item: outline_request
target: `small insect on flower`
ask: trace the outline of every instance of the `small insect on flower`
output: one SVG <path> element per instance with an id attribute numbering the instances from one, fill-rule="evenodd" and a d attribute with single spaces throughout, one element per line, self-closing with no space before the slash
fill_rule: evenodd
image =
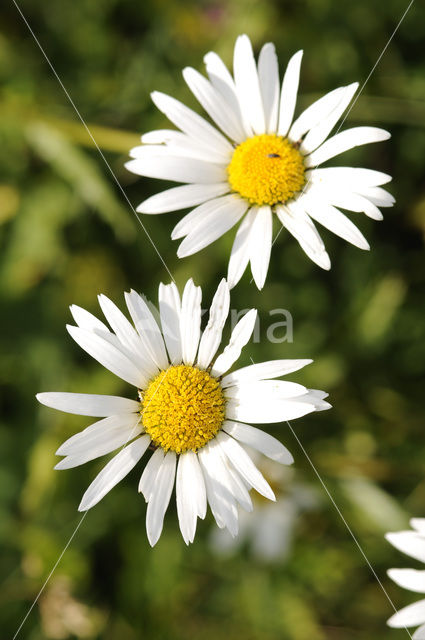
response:
<path id="1" fill-rule="evenodd" d="M 83 309 L 73 305 L 71 311 L 77 326 L 68 326 L 68 331 L 77 343 L 103 366 L 136 388 L 133 399 L 110 396 L 52 392 L 37 394 L 41 404 L 66 412 L 103 418 L 61 444 L 56 453 L 65 457 L 56 465 L 56 469 L 70 469 L 123 447 L 105 466 L 84 494 L 79 509 L 84 512 L 94 506 L 135 467 L 147 450 L 154 450 L 140 477 L 139 488 L 147 503 L 146 525 L 149 542 L 153 546 L 161 535 L 164 517 L 175 483 L 177 510 L 181 532 L 186 543 L 193 542 L 198 517 L 205 518 L 208 503 L 219 528 L 228 528 L 233 537 L 238 533 L 238 504 L 247 511 L 252 511 L 251 487 L 270 500 L 275 500 L 272 490 L 245 450 L 244 443 L 282 464 L 292 464 L 292 455 L 277 439 L 248 423 L 271 423 L 294 419 L 315 411 L 330 408 L 324 392 L 308 389 L 300 384 L 274 379 L 304 367 L 312 360 L 277 360 L 255 364 L 228 373 L 253 333 L 257 310 L 250 310 L 234 327 L 229 342 L 220 355 L 216 357 L 230 305 L 228 282 L 222 280 L 213 299 L 206 328 L 201 333 L 201 290 L 189 279 L 181 297 L 175 284 L 159 285 L 159 321 L 155 318 L 144 298 L 134 291 L 124 294 L 133 325 L 105 295 L 99 296 L 100 306 L 111 328 Z"/>
<path id="2" fill-rule="evenodd" d="M 264 44 L 256 63 L 249 38 L 243 34 L 237 39 L 234 51 L 233 77 L 217 54 L 210 52 L 204 58 L 208 79 L 192 68 L 183 69 L 184 80 L 216 127 L 175 99 L 157 91 L 152 93 L 152 101 L 178 129 L 163 129 L 143 134 L 142 145 L 131 150 L 132 160 L 125 165 L 133 173 L 148 177 L 186 183 L 150 197 L 139 205 L 137 211 L 147 214 L 158 214 L 194 207 L 174 228 L 171 239 L 184 238 L 177 251 L 179 257 L 189 256 L 209 245 L 241 221 L 231 252 L 228 270 L 228 281 L 231 288 L 239 281 L 250 261 L 253 278 L 260 290 L 264 285 L 271 253 L 273 218 L 277 217 L 289 233 L 293 235 L 307 255 L 323 269 L 330 269 L 330 260 L 313 220 L 360 249 L 369 249 L 369 244 L 357 227 L 339 208 L 363 213 L 376 220 L 383 219 L 379 207 L 393 206 L 394 198 L 381 186 L 391 180 L 389 175 L 369 169 L 344 167 L 317 168 L 326 161 L 354 147 L 388 139 L 391 135 L 383 129 L 365 126 L 350 128 L 328 137 L 354 96 L 358 82 L 338 88 L 320 98 L 294 119 L 302 55 L 300 50 L 291 58 L 280 85 L 278 62 L 273 43 Z"/>
<path id="3" fill-rule="evenodd" d="M 412 530 L 389 533 L 387 533 L 385 537 L 395 548 L 409 556 L 424 563 L 425 561 L 425 518 L 412 518 L 410 522 Z M 413 640 L 425 640 L 425 598 L 405 607 L 393 615 L 387 622 L 390 627 L 397 628 L 405 628 L 414 627 L 420 625 L 416 630 L 412 636 Z M 397 569 L 393 568 L 388 570 L 389 577 L 400 586 L 411 591 L 418 593 L 425 594 L 425 571 L 413 569 Z"/>

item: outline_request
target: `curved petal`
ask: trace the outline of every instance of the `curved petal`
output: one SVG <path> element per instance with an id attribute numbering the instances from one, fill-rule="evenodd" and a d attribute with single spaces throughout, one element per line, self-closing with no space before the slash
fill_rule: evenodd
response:
<path id="1" fill-rule="evenodd" d="M 139 493 L 142 493 L 147 503 L 149 501 L 156 485 L 156 480 L 159 468 L 161 466 L 165 456 L 164 452 L 162 448 L 157 448 L 154 452 L 143 470 L 139 483 L 138 488 Z"/>
<path id="2" fill-rule="evenodd" d="M 266 43 L 261 49 L 258 62 L 258 74 L 263 105 L 266 129 L 267 133 L 272 134 L 276 133 L 278 120 L 279 102 L 279 74 L 278 61 L 274 44 L 270 43 Z"/>
<path id="3" fill-rule="evenodd" d="M 274 378 L 294 372 L 313 362 L 311 359 L 294 359 L 290 360 L 287 359 L 283 360 L 274 360 L 250 365 L 239 369 L 227 375 L 223 378 L 221 383 L 223 388 L 237 384 L 267 379 Z"/>
<path id="4" fill-rule="evenodd" d="M 387 622 L 388 626 L 395 628 L 401 628 L 414 626 L 425 623 L 425 599 L 424 599 L 405 607 L 393 615 Z"/>
<path id="5" fill-rule="evenodd" d="M 229 288 L 233 288 L 240 280 L 248 264 L 250 257 L 250 241 L 252 225 L 258 210 L 258 207 L 251 207 L 239 227 L 236 234 L 232 248 L 228 266 L 228 278 Z"/>
<path id="6" fill-rule="evenodd" d="M 107 369 L 122 379 L 139 388 L 144 386 L 146 379 L 144 374 L 123 352 L 103 338 L 86 330 L 71 325 L 67 325 L 67 329 L 71 336 L 77 343 L 84 350 Z"/>
<path id="7" fill-rule="evenodd" d="M 155 482 L 155 487 L 148 502 L 146 518 L 146 527 L 148 539 L 151 545 L 154 546 L 160 537 L 163 527 L 164 516 L 168 506 L 174 484 L 176 465 L 176 454 L 172 451 L 168 451 L 158 471 Z"/>
<path id="8" fill-rule="evenodd" d="M 299 81 L 300 69 L 303 53 L 302 49 L 292 56 L 287 66 L 283 80 L 280 101 L 279 123 L 277 133 L 281 136 L 286 136 L 291 125 L 293 118 L 296 104 Z"/>
<path id="9" fill-rule="evenodd" d="M 293 456 L 289 451 L 282 443 L 272 436 L 261 430 L 247 424 L 226 420 L 223 424 L 222 430 L 237 440 L 257 450 L 269 458 L 282 464 L 289 465 L 294 462 Z"/>
<path id="10" fill-rule="evenodd" d="M 169 364 L 162 334 L 158 325 L 151 311 L 142 296 L 133 290 L 125 293 L 125 298 L 127 306 L 142 343 L 153 361 L 159 369 L 166 369 Z"/>
<path id="11" fill-rule="evenodd" d="M 149 436 L 145 435 L 128 445 L 115 456 L 102 470 L 88 488 L 84 494 L 78 509 L 85 512 L 96 504 L 119 482 L 130 472 L 144 454 L 150 442 Z"/>
<path id="12" fill-rule="evenodd" d="M 250 258 L 252 274 L 255 282 L 259 290 L 263 289 L 268 270 L 272 245 L 272 213 L 269 206 L 261 206 L 258 210 L 253 222 L 250 237 Z"/>
<path id="13" fill-rule="evenodd" d="M 242 142 L 245 138 L 245 133 L 241 124 L 240 118 L 238 119 L 233 111 L 228 107 L 228 103 L 218 90 L 204 77 L 194 69 L 186 67 L 183 71 L 183 76 L 190 89 L 197 99 L 211 118 L 229 138 L 238 142 Z"/>
<path id="14" fill-rule="evenodd" d="M 183 292 L 180 319 L 180 328 L 182 359 L 184 364 L 188 365 L 192 365 L 195 360 L 200 338 L 201 312 L 201 305 L 202 291 L 199 286 L 195 286 L 191 278 L 186 284 Z"/>
<path id="15" fill-rule="evenodd" d="M 227 434 L 221 431 L 217 435 L 217 439 L 220 443 L 225 454 L 242 478 L 259 493 L 270 500 L 275 500 L 275 496 L 271 488 L 261 473 L 254 464 L 249 456 L 243 448 L 232 438 Z"/>
<path id="16" fill-rule="evenodd" d="M 189 451 L 179 456 L 176 480 L 176 497 L 178 518 L 181 532 L 186 544 L 193 542 L 196 530 L 197 516 L 205 517 L 206 511 L 206 492 L 204 478 L 196 455 L 193 451 Z"/>
<path id="17" fill-rule="evenodd" d="M 403 569 L 388 569 L 388 575 L 395 583 L 404 588 L 414 592 L 425 593 L 425 570 Z"/>
<path id="18" fill-rule="evenodd" d="M 181 362 L 182 357 L 182 353 L 180 331 L 180 327 L 181 305 L 179 292 L 175 283 L 165 285 L 161 283 L 159 287 L 159 302 L 161 323 L 162 331 L 169 356 L 170 362 L 174 364 Z"/>
<path id="19" fill-rule="evenodd" d="M 234 75 L 236 90 L 241 111 L 246 119 L 252 127 L 255 134 L 261 134 L 265 133 L 266 127 L 258 74 L 250 40 L 245 34 L 237 38 L 234 51 Z"/>
<path id="20" fill-rule="evenodd" d="M 159 214 L 199 205 L 213 198 L 226 194 L 230 189 L 228 182 L 223 182 L 215 184 L 191 184 L 175 187 L 155 195 L 142 202 L 137 208 L 137 212 L 148 214 Z"/>
<path id="21" fill-rule="evenodd" d="M 289 131 L 288 138 L 293 142 L 299 142 L 306 133 L 329 115 L 339 102 L 345 89 L 343 86 L 328 93 L 317 100 L 301 113 L 301 114 L 293 123 Z"/>
<path id="22" fill-rule="evenodd" d="M 366 250 L 371 249 L 366 239 L 357 227 L 340 211 L 331 205 L 316 198 L 311 198 L 303 197 L 303 203 L 309 215 L 323 226 L 348 242 L 361 249 Z"/>
<path id="23" fill-rule="evenodd" d="M 387 533 L 385 537 L 395 548 L 409 556 L 422 562 L 425 563 L 425 538 L 415 531 L 399 531 L 401 532 Z"/>
<path id="24" fill-rule="evenodd" d="M 220 283 L 212 302 L 210 310 L 208 323 L 201 337 L 197 362 L 197 366 L 201 368 L 207 368 L 210 364 L 221 342 L 223 328 L 229 312 L 230 304 L 230 294 L 228 284 L 224 278 Z"/>
<path id="25" fill-rule="evenodd" d="M 224 165 L 222 166 L 193 158 L 184 158 L 183 162 L 181 157 L 171 155 L 171 153 L 163 157 L 143 158 L 139 158 L 125 162 L 125 167 L 131 172 L 142 176 L 172 181 L 176 182 L 209 184 L 223 182 L 227 180 L 227 175 Z"/>
<path id="26" fill-rule="evenodd" d="M 211 374 L 214 376 L 219 376 L 226 372 L 240 356 L 242 348 L 245 346 L 251 337 L 255 324 L 257 316 L 257 309 L 251 309 L 236 325 L 233 330 L 228 344 L 221 355 L 216 360 L 211 370 Z"/>
<path id="27" fill-rule="evenodd" d="M 195 140 L 199 140 L 203 144 L 219 151 L 224 154 L 232 153 L 232 147 L 228 140 L 216 129 L 195 112 L 177 100 L 161 92 L 155 91 L 150 95 L 153 101 L 159 110 L 163 112 L 167 117 L 171 121 L 180 129 Z"/>
<path id="28" fill-rule="evenodd" d="M 105 417 L 118 414 L 134 414 L 140 411 L 140 403 L 136 401 L 116 396 L 87 394 L 60 392 L 44 392 L 36 395 L 37 400 L 42 404 L 51 408 L 72 414 L 96 417 Z"/>
<path id="29" fill-rule="evenodd" d="M 330 138 L 311 154 L 305 158 L 305 165 L 308 167 L 315 167 L 321 164 L 327 160 L 355 147 L 363 145 L 386 140 L 391 137 L 389 133 L 382 129 L 374 127 L 355 127 L 337 134 Z"/>
<path id="30" fill-rule="evenodd" d="M 198 223 L 182 242 L 179 247 L 177 253 L 179 258 L 186 257 L 201 250 L 216 240 L 233 227 L 239 221 L 249 207 L 246 201 L 234 194 L 230 194 L 222 197 L 214 201 L 216 205 L 214 211 L 212 208 L 209 214 L 202 219 Z"/>
<path id="31" fill-rule="evenodd" d="M 293 202 L 283 206 L 277 206 L 275 210 L 282 224 L 298 242 L 305 253 L 319 266 L 325 270 L 329 270 L 331 265 L 329 256 L 326 251 L 322 240 L 312 220 L 299 203 Z"/>

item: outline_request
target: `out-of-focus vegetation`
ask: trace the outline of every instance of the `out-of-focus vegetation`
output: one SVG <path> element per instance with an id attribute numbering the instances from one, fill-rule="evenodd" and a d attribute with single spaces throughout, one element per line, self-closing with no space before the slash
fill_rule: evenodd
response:
<path id="1" fill-rule="evenodd" d="M 12 637 L 82 515 L 76 512 L 81 495 L 105 460 L 64 472 L 53 471 L 58 443 L 91 421 L 37 407 L 36 391 L 58 390 L 129 394 L 126 386 L 83 354 L 67 335 L 68 304 L 75 303 L 98 313 L 95 295 L 101 292 L 122 303 L 122 291 L 134 287 L 155 300 L 158 282 L 170 278 L 12 2 L 3 4 L 0 40 L 1 97 L 0 104 L 0 191 L 1 383 L 3 402 L 0 437 L 1 636 Z M 387 567 L 406 565 L 405 559 L 383 540 L 384 531 L 405 527 L 409 515 L 425 516 L 424 362 L 425 356 L 423 236 L 425 232 L 425 114 L 424 5 L 417 1 L 406 18 L 349 115 L 346 126 L 364 123 L 390 128 L 393 140 L 347 153 L 342 163 L 379 169 L 395 176 L 390 188 L 398 202 L 379 224 L 353 213 L 373 248 L 366 254 L 323 231 L 334 266 L 328 274 L 309 262 L 294 241 L 282 233 L 274 248 L 267 285 L 260 294 L 246 275 L 231 297 L 233 308 L 259 307 L 264 339 L 270 308 L 289 308 L 294 318 L 294 342 L 274 345 L 264 340 L 244 352 L 245 361 L 287 357 L 312 357 L 316 360 L 298 379 L 308 385 L 329 390 L 334 410 L 295 422 L 296 432 L 397 608 L 413 600 L 385 577 Z M 269 561 L 254 553 L 248 539 L 232 553 L 217 554 L 211 540 L 211 517 L 200 524 L 195 544 L 187 549 L 179 535 L 174 505 L 169 509 L 163 535 L 155 550 L 149 549 L 144 529 L 145 504 L 137 491 L 139 467 L 89 513 L 18 636 L 27 639 L 104 638 L 108 640 L 162 639 L 373 640 L 406 637 L 405 632 L 385 629 L 385 621 L 392 609 L 287 426 L 270 429 L 294 452 L 296 463 L 275 509 L 293 509 L 290 552 Z M 168 126 L 148 96 L 156 88 L 195 106 L 180 74 L 185 65 L 201 68 L 203 54 L 213 48 L 230 64 L 235 36 L 248 32 L 257 50 L 264 41 L 275 41 L 282 69 L 294 51 L 304 47 L 300 107 L 327 90 L 367 77 L 408 3 L 400 0 L 358 0 L 354 2 L 246 0 L 180 2 L 176 0 L 86 0 L 42 3 L 26 0 L 19 5 L 134 207 L 164 184 L 136 178 L 123 168 L 127 153 L 142 131 Z M 226 267 L 234 231 L 198 255 L 179 261 L 169 234 L 180 213 L 142 219 L 179 285 L 193 274 L 208 302 Z M 295 486 L 310 486 L 317 499 L 310 509 L 291 506 Z"/>

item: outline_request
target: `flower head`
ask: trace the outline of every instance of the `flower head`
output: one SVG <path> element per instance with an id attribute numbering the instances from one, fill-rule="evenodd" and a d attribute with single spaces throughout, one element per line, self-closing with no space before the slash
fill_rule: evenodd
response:
<path id="1" fill-rule="evenodd" d="M 425 518 L 414 518 L 409 522 L 414 530 L 403 531 L 386 534 L 386 538 L 396 549 L 417 560 L 425 563 Z M 425 599 L 423 599 L 405 607 L 393 615 L 387 622 L 390 627 L 399 628 L 407 628 L 420 625 L 413 635 L 413 640 L 425 640 Z M 388 570 L 389 577 L 400 586 L 414 592 L 425 594 L 425 571 L 413 569 L 393 569 Z"/>
<path id="2" fill-rule="evenodd" d="M 225 527 L 235 536 L 238 530 L 237 503 L 249 512 L 253 508 L 249 492 L 252 487 L 266 498 L 274 500 L 273 491 L 244 449 L 244 443 L 282 464 L 292 464 L 292 455 L 277 439 L 248 423 L 281 422 L 331 407 L 324 399 L 327 394 L 306 388 L 300 384 L 274 379 L 308 365 L 311 360 L 278 360 L 254 364 L 226 374 L 239 357 L 254 329 L 257 311 L 251 310 L 237 323 L 224 350 L 216 357 L 230 305 L 229 287 L 225 279 L 221 282 L 213 299 L 206 328 L 201 333 L 201 289 L 188 280 L 181 299 L 176 284 L 159 285 L 159 318 L 155 317 L 144 298 L 133 291 L 124 295 L 133 324 L 104 294 L 99 297 L 100 306 L 111 328 L 83 309 L 73 305 L 71 311 L 77 326 L 67 326 L 69 333 L 80 346 L 105 367 L 137 389 L 132 399 L 110 396 L 51 392 L 38 394 L 37 399 L 47 406 L 71 413 L 102 418 L 61 445 L 56 453 L 64 458 L 56 466 L 57 470 L 72 468 L 121 448 L 97 476 L 84 494 L 79 509 L 84 512 L 96 504 L 133 469 L 148 449 L 153 452 L 141 475 L 139 489 L 148 503 L 146 521 L 148 539 L 153 546 L 160 537 L 165 513 L 175 484 L 178 517 L 183 538 L 188 543 L 193 541 L 198 517 L 205 518 L 208 503 L 219 527 Z"/>
<path id="3" fill-rule="evenodd" d="M 175 99 L 157 91 L 151 95 L 154 103 L 178 129 L 153 131 L 142 136 L 142 145 L 132 149 L 127 168 L 138 175 L 186 183 L 153 196 L 142 203 L 137 210 L 142 213 L 155 214 L 195 207 L 179 221 L 172 233 L 172 239 L 184 238 L 177 251 L 179 258 L 191 255 L 213 242 L 239 222 L 229 262 L 228 279 L 231 288 L 237 283 L 250 262 L 254 280 L 260 289 L 264 285 L 271 253 L 273 217 L 277 216 L 282 224 L 296 239 L 307 255 L 322 268 L 330 269 L 330 260 L 313 220 L 359 248 L 369 249 L 368 243 L 356 226 L 338 208 L 361 212 L 376 220 L 383 219 L 379 207 L 393 206 L 394 198 L 380 186 L 392 179 L 387 174 L 367 169 L 343 167 L 317 168 L 321 164 L 351 148 L 389 138 L 387 131 L 373 127 L 356 127 L 328 137 L 350 102 L 357 88 L 357 83 L 335 89 L 315 102 L 294 119 L 302 52 L 298 52 L 290 59 L 280 87 L 278 63 L 273 43 L 264 44 L 256 64 L 249 38 L 244 34 L 237 39 L 234 52 L 233 77 L 217 54 L 210 52 L 204 58 L 208 79 L 192 68 L 182 71 L 185 81 L 216 127 Z"/>

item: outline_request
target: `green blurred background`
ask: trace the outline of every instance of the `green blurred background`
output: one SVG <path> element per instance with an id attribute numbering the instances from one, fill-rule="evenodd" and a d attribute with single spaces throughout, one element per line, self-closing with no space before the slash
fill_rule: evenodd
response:
<path id="1" fill-rule="evenodd" d="M 13 4 L 3 3 L 0 40 L 1 95 L 0 108 L 0 244 L 1 330 L 0 533 L 2 541 L 0 607 L 1 636 L 11 639 L 81 517 L 77 508 L 81 495 L 105 461 L 101 459 L 67 472 L 54 472 L 56 446 L 91 421 L 38 407 L 34 397 L 37 391 L 60 390 L 128 395 L 129 387 L 97 365 L 74 344 L 65 331 L 71 302 L 100 314 L 95 297 L 101 291 L 123 306 L 123 291 L 134 287 L 155 301 L 159 281 L 170 281 L 167 273 Z M 323 231 L 334 268 L 324 273 L 306 258 L 294 240 L 282 233 L 274 248 L 268 280 L 261 294 L 251 285 L 248 272 L 232 294 L 233 308 L 258 307 L 263 339 L 245 350 L 242 363 L 284 357 L 313 357 L 316 362 L 293 379 L 329 391 L 334 410 L 295 421 L 294 428 L 398 609 L 418 598 L 392 584 L 384 573 L 390 566 L 416 566 L 383 541 L 385 531 L 405 528 L 410 515 L 425 516 L 425 440 L 423 434 L 423 375 L 425 355 L 423 238 L 425 230 L 425 115 L 424 4 L 415 3 L 349 115 L 346 125 L 369 124 L 389 128 L 393 140 L 348 152 L 338 163 L 379 169 L 395 176 L 390 188 L 398 202 L 381 224 L 351 213 L 373 248 L 366 254 Z M 247 532 L 235 549 L 215 539 L 211 517 L 200 523 L 194 546 L 187 548 L 179 535 L 174 504 L 170 507 L 160 543 L 150 550 L 144 530 L 145 503 L 136 490 L 140 466 L 88 514 L 21 631 L 19 638 L 158 639 L 373 640 L 408 636 L 384 625 L 393 610 L 286 425 L 270 428 L 292 451 L 296 460 L 293 472 L 274 478 L 279 497 L 275 513 L 287 523 L 272 528 L 281 547 L 271 559 L 260 551 L 269 543 L 252 539 L 265 505 L 258 501 Z M 180 75 L 187 64 L 202 69 L 202 55 L 213 48 L 230 66 L 235 36 L 248 32 L 257 51 L 266 40 L 275 42 L 282 69 L 295 50 L 305 49 L 298 109 L 333 87 L 366 79 L 408 3 L 397 0 L 304 1 L 250 0 L 179 2 L 172 0 L 85 0 L 42 3 L 26 0 L 19 4 L 134 207 L 165 184 L 138 178 L 124 170 L 128 149 L 138 143 L 140 132 L 169 126 L 149 100 L 152 89 L 168 92 L 192 106 L 196 105 Z M 179 261 L 170 234 L 180 212 L 142 219 L 179 286 L 192 274 L 202 286 L 206 305 L 225 272 L 234 230 L 198 255 Z M 294 320 L 294 343 L 272 344 L 265 340 L 269 308 L 289 308 Z"/>

